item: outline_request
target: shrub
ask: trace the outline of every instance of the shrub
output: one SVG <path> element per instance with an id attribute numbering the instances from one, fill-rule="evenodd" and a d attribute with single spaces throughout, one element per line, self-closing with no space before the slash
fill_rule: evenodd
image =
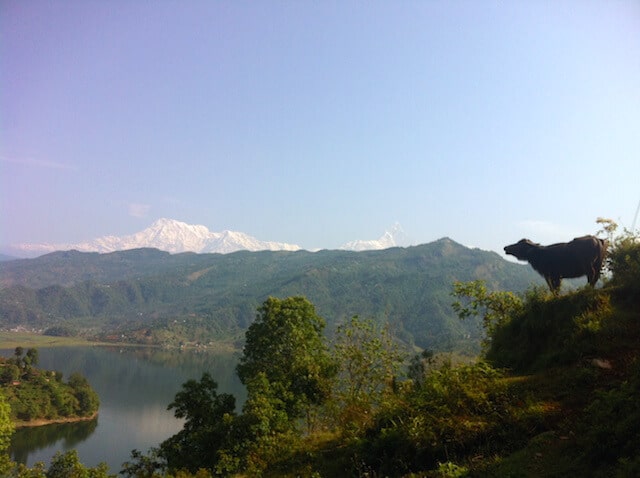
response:
<path id="1" fill-rule="evenodd" d="M 401 475 L 408 472 L 435 468 L 439 462 L 447 462 L 455 456 L 461 456 L 473 449 L 490 449 L 501 444 L 505 426 L 511 415 L 509 398 L 503 374 L 483 361 L 475 364 L 454 366 L 447 364 L 429 373 L 420 387 L 407 393 L 403 400 L 398 400 L 395 407 L 383 411 L 379 414 L 376 426 L 369 432 L 370 440 L 367 445 L 365 456 L 368 464 L 379 470 L 381 474 Z"/>
<path id="2" fill-rule="evenodd" d="M 640 291 L 640 283 L 637 278 L 640 278 L 640 237 L 626 230 L 622 235 L 615 239 L 610 246 L 607 259 L 607 266 L 611 273 L 611 284 L 615 286 L 620 286 L 633 289 L 636 292 Z"/>
<path id="3" fill-rule="evenodd" d="M 512 320 L 495 329 L 490 346 L 486 353 L 486 359 L 495 366 L 510 369 L 519 372 L 534 372 L 550 367 L 572 363 L 587 355 L 593 354 L 598 345 L 598 333 L 612 315 L 613 311 L 607 294 L 589 287 L 585 287 L 575 292 L 557 298 L 541 288 L 535 288 L 527 292 L 521 311 L 513 316 Z"/>

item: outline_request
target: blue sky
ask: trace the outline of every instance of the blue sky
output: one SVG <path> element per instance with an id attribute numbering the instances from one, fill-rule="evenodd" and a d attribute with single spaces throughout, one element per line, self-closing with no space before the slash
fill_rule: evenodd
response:
<path id="1" fill-rule="evenodd" d="M 640 3 L 633 1 L 326 1 L 62 1 L 2 1 L 0 7 L 0 244 L 39 242 L 77 242 L 101 236 L 133 234 L 163 217 L 206 226 L 213 231 L 237 230 L 264 240 L 294 243 L 309 249 L 333 248 L 353 239 L 375 239 L 398 221 L 415 244 L 448 236 L 462 244 L 494 250 L 524 237 L 547 244 L 598 231 L 596 218 L 604 215 L 630 228 L 640 200 Z"/>

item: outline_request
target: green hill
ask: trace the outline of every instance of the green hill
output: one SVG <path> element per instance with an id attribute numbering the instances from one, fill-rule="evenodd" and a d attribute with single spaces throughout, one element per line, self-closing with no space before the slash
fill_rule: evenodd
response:
<path id="1" fill-rule="evenodd" d="M 256 309 L 268 296 L 283 297 L 305 295 L 327 321 L 329 330 L 354 315 L 390 322 L 396 336 L 408 343 L 429 349 L 477 348 L 481 332 L 476 321 L 460 322 L 451 308 L 451 289 L 453 281 L 485 280 L 490 287 L 522 291 L 532 283 L 541 283 L 541 279 L 527 266 L 507 262 L 496 253 L 466 248 L 446 238 L 433 243 L 414 247 L 362 252 L 337 251 L 299 252 L 239 252 L 231 254 L 170 254 L 151 249 L 141 249 L 108 254 L 82 253 L 76 251 L 58 252 L 37 258 L 0 264 L 0 326 L 6 328 L 20 326 L 59 333 L 84 333 L 102 338 L 174 345 L 185 342 L 238 339 L 254 318 Z"/>

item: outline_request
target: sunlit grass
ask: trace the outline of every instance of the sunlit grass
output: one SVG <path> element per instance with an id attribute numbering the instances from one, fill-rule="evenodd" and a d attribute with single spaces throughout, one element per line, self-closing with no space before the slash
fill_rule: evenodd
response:
<path id="1" fill-rule="evenodd" d="M 16 332 L 0 331 L 0 348 L 5 349 L 11 349 L 19 346 L 24 347 L 44 347 L 67 346 L 92 345 L 96 345 L 96 342 L 91 342 L 83 338 L 75 337 L 57 337 L 27 332 Z"/>

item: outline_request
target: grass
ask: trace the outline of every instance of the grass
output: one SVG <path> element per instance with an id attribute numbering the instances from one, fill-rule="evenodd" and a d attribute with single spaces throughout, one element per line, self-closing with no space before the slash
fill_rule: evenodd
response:
<path id="1" fill-rule="evenodd" d="M 19 346 L 29 348 L 64 346 L 97 345 L 97 343 L 89 341 L 83 338 L 75 337 L 59 337 L 49 336 L 28 332 L 16 332 L 0 331 L 0 348 L 5 349 L 12 349 Z"/>
<path id="2" fill-rule="evenodd" d="M 47 348 L 61 346 L 106 346 L 133 347 L 161 347 L 157 345 L 148 345 L 135 343 L 119 342 L 91 341 L 81 337 L 64 337 L 48 336 L 31 332 L 18 332 L 0 331 L 0 349 L 14 349 L 19 346 L 26 348 Z M 205 348 L 188 345 L 182 348 L 190 349 L 195 348 L 212 353 L 220 353 L 224 354 L 238 352 L 238 348 L 232 343 L 227 341 L 211 342 Z"/>

